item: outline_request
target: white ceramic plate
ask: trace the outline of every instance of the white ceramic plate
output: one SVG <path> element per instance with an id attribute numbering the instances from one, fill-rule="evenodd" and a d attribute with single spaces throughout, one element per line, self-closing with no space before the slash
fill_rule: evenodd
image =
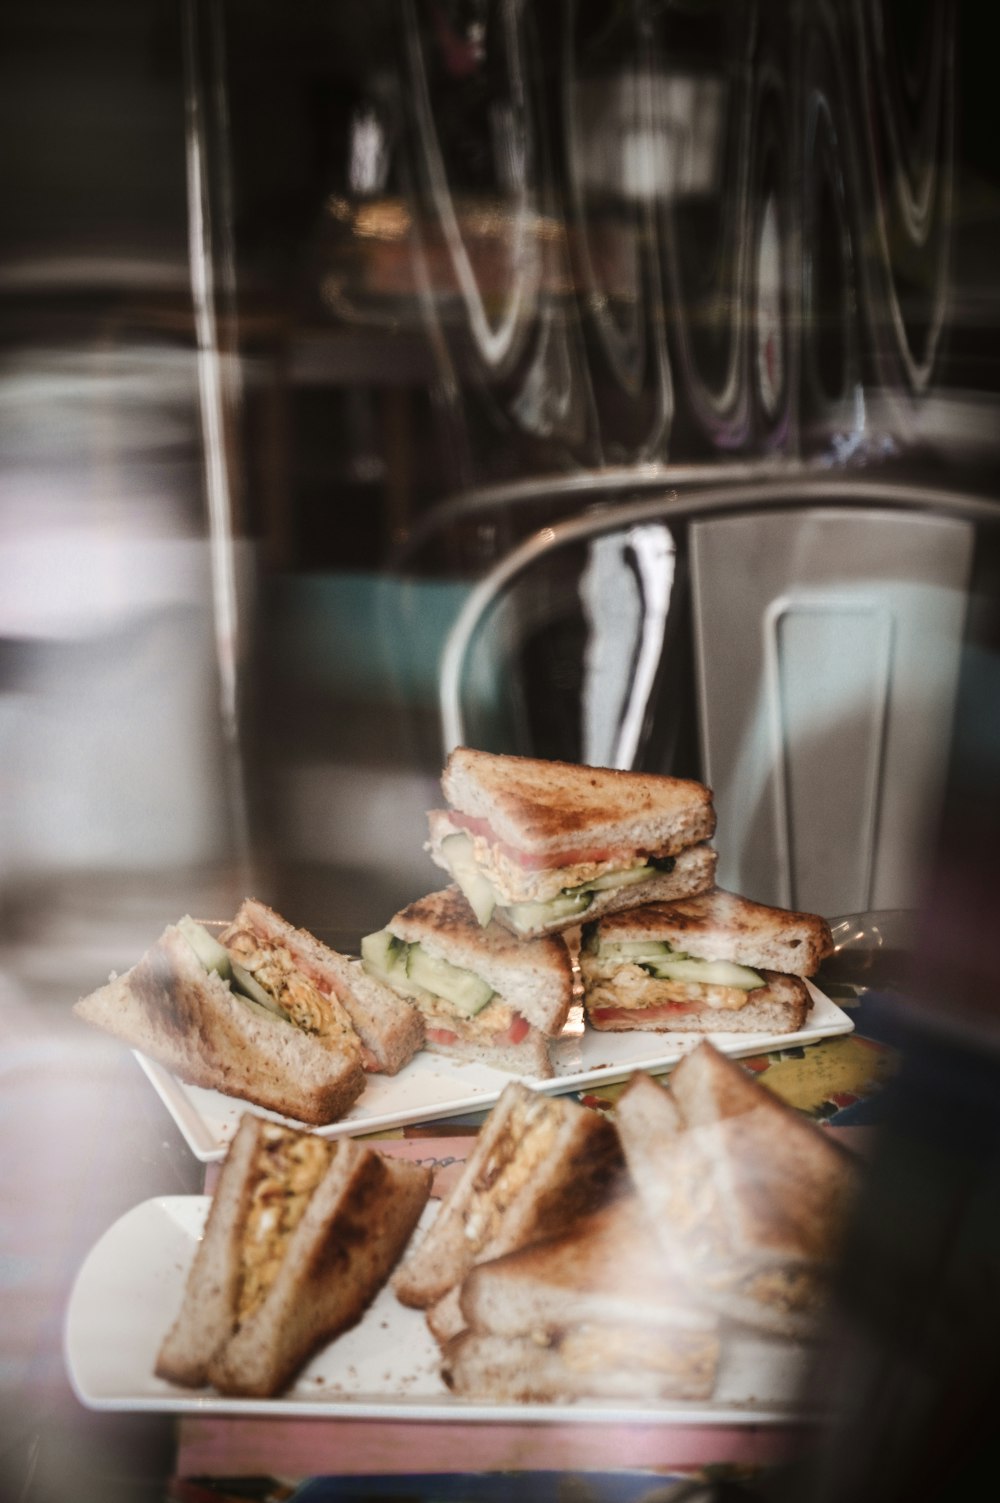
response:
<path id="1" fill-rule="evenodd" d="M 490 1109 L 512 1076 L 482 1065 L 453 1061 L 423 1050 L 397 1076 L 370 1075 L 364 1093 L 342 1120 L 316 1130 L 323 1137 L 365 1133 Z M 574 1008 L 568 1025 L 552 1049 L 555 1078 L 528 1082 L 539 1090 L 554 1094 L 627 1078 L 635 1069 L 660 1070 L 671 1068 L 705 1036 L 686 1033 L 605 1033 L 583 1028 L 580 1008 Z M 185 1084 L 139 1052 L 135 1055 L 168 1109 L 193 1153 L 203 1162 L 221 1161 L 247 1105 L 239 1098 Z M 808 982 L 813 1003 L 802 1030 L 793 1034 L 716 1034 L 708 1036 L 722 1052 L 736 1057 L 756 1055 L 780 1048 L 790 1048 L 853 1030 L 852 1019 Z M 254 1107 L 260 1115 L 286 1120 Z"/>
<path id="2" fill-rule="evenodd" d="M 150 1199 L 129 1211 L 106 1232 L 88 1255 L 71 1292 L 64 1331 L 64 1353 L 70 1381 L 79 1400 L 90 1409 L 248 1415 L 321 1416 L 364 1419 L 504 1421 L 522 1423 L 599 1420 L 631 1423 L 718 1424 L 751 1420 L 757 1424 L 786 1423 L 795 1416 L 797 1388 L 807 1360 L 806 1349 L 786 1341 L 749 1338 L 726 1347 L 715 1395 L 711 1401 L 662 1403 L 631 1407 L 615 1402 L 585 1401 L 570 1405 L 495 1404 L 459 1399 L 449 1393 L 438 1373 L 438 1348 L 428 1332 L 422 1313 L 402 1306 L 388 1288 L 382 1291 L 359 1325 L 318 1353 L 283 1397 L 268 1400 L 223 1398 L 210 1390 L 187 1390 L 157 1378 L 153 1371 L 157 1351 L 181 1304 L 185 1280 L 211 1202 L 207 1196 Z M 437 1212 L 436 1202 L 425 1211 L 424 1224 Z"/>

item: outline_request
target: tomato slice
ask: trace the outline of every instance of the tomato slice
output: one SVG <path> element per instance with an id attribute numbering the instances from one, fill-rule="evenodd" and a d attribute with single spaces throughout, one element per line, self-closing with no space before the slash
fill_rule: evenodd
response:
<path id="1" fill-rule="evenodd" d="M 427 1041 L 450 1047 L 459 1041 L 459 1036 L 451 1030 L 440 1028 L 428 1028 L 426 1032 Z"/>
<path id="2" fill-rule="evenodd" d="M 526 1037 L 530 1030 L 530 1025 L 526 1019 L 519 1015 L 515 1015 L 507 1034 L 507 1038 L 510 1043 L 515 1045 L 519 1043 Z"/>
<path id="3" fill-rule="evenodd" d="M 554 853 L 537 854 L 526 852 L 498 839 L 486 819 L 449 810 L 452 822 L 470 833 L 484 838 L 527 871 L 548 869 L 580 864 L 596 864 L 614 859 L 615 850 L 601 846 L 580 846 L 568 848 Z"/>

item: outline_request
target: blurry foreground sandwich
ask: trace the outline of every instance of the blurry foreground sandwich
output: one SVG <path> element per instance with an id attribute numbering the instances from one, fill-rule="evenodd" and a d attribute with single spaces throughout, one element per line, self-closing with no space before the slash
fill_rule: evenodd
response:
<path id="1" fill-rule="evenodd" d="M 585 925 L 580 956 L 586 1016 L 592 1027 L 603 1030 L 793 1033 L 802 1027 L 811 1004 L 802 978 L 813 974 L 832 949 L 830 928 L 822 917 L 770 907 L 717 889 L 675 902 L 650 904 Z"/>
<path id="2" fill-rule="evenodd" d="M 443 1374 L 450 1387 L 460 1395 L 502 1401 L 559 1402 L 586 1396 L 651 1400 L 668 1398 L 705 1399 L 713 1392 L 719 1352 L 717 1320 L 670 1270 L 633 1195 L 625 1195 L 575 1223 L 562 1236 L 475 1266 L 461 1287 L 460 1306 L 468 1328 L 444 1347 Z"/>
<path id="3" fill-rule="evenodd" d="M 668 1091 L 644 1074 L 635 1075 L 617 1103 L 616 1120 L 628 1167 L 668 1266 L 722 1316 L 765 1331 L 798 1338 L 813 1334 L 827 1298 L 830 1271 L 836 1259 L 855 1188 L 856 1161 L 818 1126 L 776 1097 L 741 1066 L 704 1041 L 673 1070 Z"/>
<path id="4" fill-rule="evenodd" d="M 223 1166 L 204 1232 L 189 1273 L 181 1310 L 158 1355 L 156 1375 L 187 1387 L 212 1383 L 223 1394 L 270 1397 L 285 1387 L 314 1352 L 338 1334 L 357 1323 L 395 1265 L 412 1232 L 429 1193 L 431 1170 L 347 1139 L 331 1142 L 245 1114 Z"/>
<path id="5" fill-rule="evenodd" d="M 386 928 L 361 940 L 362 961 L 370 973 L 409 1000 L 424 1016 L 427 1049 L 533 1078 L 546 1078 L 553 1074 L 547 1041 L 564 1027 L 572 999 L 572 966 L 565 943 L 555 935 L 521 943 L 498 925 L 479 926 L 457 886 L 421 898 L 395 915 Z"/>
<path id="6" fill-rule="evenodd" d="M 397 1070 L 422 1042 L 422 1022 L 404 1002 L 308 935 L 251 899 L 218 938 L 188 917 L 169 927 L 135 966 L 76 1004 L 74 1013 L 150 1056 L 191 1084 L 221 1091 L 298 1120 L 320 1125 L 342 1118 L 365 1088 L 365 1067 Z"/>
<path id="7" fill-rule="evenodd" d="M 393 1289 L 402 1303 L 427 1310 L 429 1327 L 441 1342 L 458 1333 L 465 1323 L 458 1302 L 462 1281 L 475 1264 L 559 1234 L 602 1200 L 623 1164 L 615 1126 L 596 1112 L 565 1097 L 549 1098 L 517 1082 L 509 1083 L 481 1129 L 474 1150 L 431 1227 L 409 1250 L 393 1278 Z"/>
<path id="8" fill-rule="evenodd" d="M 451 753 L 442 777 L 442 788 L 450 808 L 429 813 L 431 858 L 453 875 L 482 925 L 494 918 L 519 936 L 560 932 L 589 918 L 655 899 L 674 899 L 712 886 L 717 855 L 705 843 L 714 833 L 715 817 L 710 790 L 695 781 L 481 752 L 460 747 Z"/>

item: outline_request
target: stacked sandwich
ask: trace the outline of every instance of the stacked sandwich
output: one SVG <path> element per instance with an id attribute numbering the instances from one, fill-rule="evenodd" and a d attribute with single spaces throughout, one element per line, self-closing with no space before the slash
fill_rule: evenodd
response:
<path id="1" fill-rule="evenodd" d="M 565 1024 L 573 989 L 573 956 L 567 942 L 582 927 L 580 962 L 586 1020 L 597 1030 L 793 1033 L 801 1028 L 811 1003 L 805 982 L 833 947 L 829 927 L 821 917 L 768 907 L 714 888 L 717 853 L 708 843 L 716 827 L 711 791 L 695 781 L 499 755 L 459 747 L 448 759 L 441 783 L 449 808 L 429 813 L 429 854 L 453 879 L 453 885 L 410 905 L 361 942 L 362 961 L 371 974 L 422 1011 L 428 1048 L 538 1079 L 552 1074 L 549 1046 Z"/>
<path id="2" fill-rule="evenodd" d="M 496 755 L 459 747 L 449 758 L 441 782 L 449 808 L 429 813 L 430 857 L 454 883 L 411 904 L 361 942 L 361 961 L 340 954 L 251 899 L 217 937 L 187 917 L 169 927 L 136 966 L 76 1004 L 76 1013 L 165 1065 L 184 1081 L 221 1091 L 299 1121 L 321 1126 L 341 1119 L 358 1099 L 371 1072 L 395 1074 L 422 1048 L 537 1080 L 553 1075 L 550 1045 L 564 1028 L 574 994 L 575 939 L 582 924 L 580 963 L 586 1021 L 596 1029 L 793 1033 L 801 1027 L 810 1003 L 804 982 L 832 947 L 829 928 L 821 918 L 766 907 L 715 889 L 714 813 L 710 789 L 690 780 Z"/>
<path id="3" fill-rule="evenodd" d="M 711 1396 L 730 1341 L 748 1330 L 799 1338 L 816 1335 L 853 1187 L 853 1160 L 819 1128 L 785 1105 L 706 1040 L 676 1068 L 668 1089 L 638 1074 L 622 1096 L 615 1122 L 567 1098 L 548 1100 L 514 1082 L 507 1087 L 481 1133 L 474 1151 L 432 1225 L 412 1242 L 391 1283 L 400 1301 L 425 1309 L 430 1329 L 442 1347 L 442 1376 L 456 1394 L 502 1401 L 568 1401 L 579 1398 L 702 1399 Z"/>

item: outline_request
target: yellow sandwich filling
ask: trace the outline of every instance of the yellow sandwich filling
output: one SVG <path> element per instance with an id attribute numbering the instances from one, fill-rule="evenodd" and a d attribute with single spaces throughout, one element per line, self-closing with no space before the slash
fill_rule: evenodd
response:
<path id="1" fill-rule="evenodd" d="M 546 1098 L 533 1094 L 531 1099 L 518 1101 L 512 1107 L 503 1131 L 480 1167 L 465 1212 L 463 1234 L 475 1253 L 481 1251 L 493 1238 L 508 1208 L 552 1151 L 559 1128 L 558 1119 Z"/>
<path id="2" fill-rule="evenodd" d="M 240 1291 L 237 1303 L 237 1322 L 242 1323 L 261 1306 L 276 1277 L 290 1239 L 303 1217 L 313 1193 L 329 1167 L 336 1145 L 310 1134 L 298 1134 L 268 1122 L 262 1127 L 260 1144 L 251 1174 L 250 1202 L 240 1245 Z"/>
<path id="3" fill-rule="evenodd" d="M 599 977 L 587 976 L 587 1004 L 592 1007 L 642 1009 L 664 1004 L 706 1006 L 737 1012 L 751 1000 L 752 992 L 742 988 L 654 978 L 637 964 L 627 964 L 618 969 L 609 969 L 610 973 Z"/>
<path id="4" fill-rule="evenodd" d="M 280 1009 L 296 1027 L 321 1037 L 356 1042 L 356 1034 L 344 1009 L 336 997 L 323 995 L 298 969 L 290 952 L 282 944 L 263 941 L 246 927 L 227 931 L 225 944 L 232 957 L 268 992 Z"/>

